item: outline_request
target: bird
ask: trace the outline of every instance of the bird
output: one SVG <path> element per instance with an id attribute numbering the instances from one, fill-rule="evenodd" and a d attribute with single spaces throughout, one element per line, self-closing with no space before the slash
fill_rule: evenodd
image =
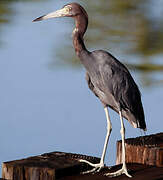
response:
<path id="1" fill-rule="evenodd" d="M 73 43 L 74 48 L 77 56 L 85 68 L 86 72 L 86 80 L 91 91 L 98 97 L 102 104 L 104 108 L 105 113 L 107 122 L 107 132 L 101 157 L 100 162 L 96 164 L 90 162 L 82 159 L 79 160 L 80 162 L 89 164 L 93 169 L 82 173 L 91 173 L 98 172 L 105 167 L 104 162 L 109 139 L 112 130 L 112 126 L 110 118 L 108 109 L 110 108 L 115 111 L 119 114 L 121 127 L 120 132 L 122 140 L 122 168 L 115 172 L 111 173 L 107 173 L 104 175 L 111 177 L 119 176 L 123 174 L 129 177 L 132 177 L 128 172 L 125 160 L 125 136 L 124 117 L 135 128 L 139 128 L 145 131 L 147 130 L 146 127 L 145 117 L 142 103 L 141 98 L 141 94 L 138 87 L 126 66 L 124 65 L 116 58 L 110 53 L 104 50 L 95 50 L 91 52 L 86 48 L 84 41 L 84 35 L 87 29 L 88 23 L 88 15 L 86 11 L 80 4 L 74 2 L 65 5 L 60 9 L 53 12 L 39 17 L 33 20 L 33 22 L 45 20 L 50 18 L 65 17 L 70 17 L 74 19 L 75 23 L 75 27 L 72 33 Z"/>

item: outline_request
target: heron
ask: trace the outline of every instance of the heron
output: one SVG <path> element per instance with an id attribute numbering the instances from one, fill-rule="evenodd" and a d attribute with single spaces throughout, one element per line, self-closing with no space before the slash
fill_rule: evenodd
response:
<path id="1" fill-rule="evenodd" d="M 135 128 L 139 128 L 146 131 L 146 125 L 143 107 L 141 99 L 141 94 L 138 87 L 126 66 L 124 65 L 116 58 L 110 53 L 106 51 L 102 50 L 95 50 L 91 52 L 87 50 L 84 41 L 84 35 L 87 29 L 88 23 L 88 15 L 86 11 L 80 4 L 76 3 L 70 3 L 65 5 L 60 9 L 48 14 L 39 17 L 32 21 L 38 21 L 45 20 L 50 18 L 65 17 L 72 17 L 75 21 L 75 28 L 72 33 L 73 37 L 73 44 L 76 54 L 84 66 L 86 70 L 86 80 L 91 91 L 98 97 L 102 104 L 104 108 L 105 113 L 107 122 L 107 132 L 101 157 L 100 162 L 95 164 L 86 160 L 79 159 L 79 161 L 91 165 L 92 169 L 85 172 L 86 173 L 91 173 L 98 172 L 105 167 L 104 162 L 109 139 L 112 130 L 112 126 L 109 114 L 108 108 L 111 108 L 119 114 L 121 127 L 120 132 L 122 140 L 122 168 L 115 172 L 104 174 L 107 176 L 113 177 L 118 176 L 124 174 L 129 177 L 132 177 L 128 172 L 125 160 L 125 130 L 123 118 L 129 121 L 131 125 Z"/>

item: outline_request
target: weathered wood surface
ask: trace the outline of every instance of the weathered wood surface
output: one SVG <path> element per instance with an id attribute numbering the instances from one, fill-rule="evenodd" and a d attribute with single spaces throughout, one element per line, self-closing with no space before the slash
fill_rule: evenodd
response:
<path id="1" fill-rule="evenodd" d="M 80 159 L 84 159 L 97 164 L 100 160 L 99 158 L 82 155 L 69 153 L 57 152 L 53 152 L 51 153 L 47 153 L 42 155 L 31 157 L 25 159 L 7 162 L 4 162 L 2 166 L 2 176 L 3 180 L 54 180 L 58 179 L 63 180 L 106 180 L 110 178 L 103 175 L 108 172 L 112 172 L 117 170 L 121 168 L 121 165 L 117 165 L 110 168 L 112 169 L 104 168 L 100 173 L 83 175 L 79 173 L 87 170 L 91 168 L 91 167 L 85 164 L 78 161 Z M 154 180 L 163 180 L 163 167 L 161 167 L 163 159 L 162 152 L 162 145 L 163 141 L 162 137 L 163 133 L 160 133 L 155 135 L 143 137 L 143 142 L 141 137 L 133 139 L 127 139 L 126 143 L 127 156 L 126 154 L 127 161 L 132 163 L 127 163 L 127 168 L 129 169 L 129 173 L 133 176 L 132 180 L 147 180 L 145 179 Z M 122 180 L 129 179 L 124 175 L 116 177 L 112 179 Z M 156 166 L 152 166 L 134 163 L 133 162 L 138 161 L 145 164 L 146 163 L 152 164 L 154 161 Z M 121 146 L 116 146 L 118 147 L 117 151 L 119 154 L 117 155 L 120 160 L 121 150 Z M 153 149 L 159 149 L 159 156 Z M 145 149 L 140 152 L 140 147 Z M 119 141 L 118 144 L 122 144 Z M 152 153 L 149 152 L 152 149 Z M 128 145 L 130 147 L 128 150 Z M 134 151 L 135 147 L 137 149 Z M 131 148 L 133 145 L 133 149 Z"/>
<path id="2" fill-rule="evenodd" d="M 79 174 L 82 171 L 89 169 L 89 167 L 83 163 L 80 163 L 76 160 L 81 158 L 89 160 L 95 163 L 100 160 L 97 158 L 86 156 L 68 153 L 56 152 L 44 154 L 40 156 L 31 157 L 26 159 L 14 161 L 3 163 L 2 172 L 2 177 L 8 180 L 54 180 L 58 179 L 63 180 L 106 180 L 110 178 L 103 175 L 108 172 L 112 172 L 117 170 L 121 168 L 121 165 L 114 166 L 109 169 L 106 167 L 101 173 L 83 175 Z M 130 173 L 133 177 L 132 180 L 143 180 L 147 179 L 152 180 L 159 180 L 163 179 L 163 168 L 161 167 L 141 165 L 142 164 L 127 164 Z M 126 180 L 129 178 L 124 175 L 117 177 L 113 179 L 122 180 Z"/>
<path id="3" fill-rule="evenodd" d="M 127 166 L 129 170 L 129 172 L 132 176 L 131 180 L 163 180 L 163 169 L 162 167 L 150 166 L 139 164 L 127 164 Z M 126 176 L 127 175 L 123 175 L 116 177 L 112 178 L 104 176 L 105 173 L 110 172 L 114 172 L 122 167 L 120 166 L 122 165 L 117 165 L 110 168 L 112 169 L 109 170 L 107 169 L 102 171 L 102 172 L 94 174 L 81 175 L 77 175 L 69 176 L 59 179 L 60 180 L 109 180 L 107 179 L 114 180 L 128 180 L 131 179 Z"/>
<path id="4" fill-rule="evenodd" d="M 157 133 L 159 134 L 155 134 L 147 136 L 143 136 L 135 138 L 126 139 L 126 145 L 125 143 L 126 151 L 126 162 L 129 163 L 137 163 L 149 165 L 154 165 L 158 167 L 163 167 L 163 133 Z M 120 164 L 122 163 L 121 159 L 122 155 L 122 148 L 121 141 L 118 141 L 117 144 L 117 155 L 116 164 Z"/>
<path id="5" fill-rule="evenodd" d="M 99 162 L 100 160 L 99 158 L 88 156 L 76 154 L 59 152 L 51 152 L 53 153 L 49 153 L 43 154 L 39 156 L 30 157 L 26 159 L 19 160 L 7 162 L 2 163 L 2 178 L 12 180 L 53 180 L 70 175 L 74 174 L 74 175 L 86 170 L 90 168 L 89 166 L 84 163 L 81 163 L 77 160 L 82 159 L 89 160 L 90 162 L 95 163 Z"/>
<path id="6" fill-rule="evenodd" d="M 114 166 L 109 169 L 107 167 L 100 172 L 101 173 L 83 175 L 78 173 L 81 171 L 88 169 L 83 163 L 78 164 L 78 162 L 74 161 L 74 159 L 82 157 L 86 159 L 88 159 L 93 162 L 100 160 L 98 159 L 86 156 L 79 155 L 66 153 L 55 152 L 53 153 L 48 153 L 48 154 L 21 160 L 9 162 L 3 164 L 3 171 L 2 175 L 4 179 L 2 180 L 57 180 L 55 179 L 64 180 L 103 180 L 112 179 L 110 178 L 103 175 L 108 172 L 113 172 L 121 168 L 121 165 Z M 142 164 L 132 164 L 128 163 L 127 168 L 129 169 L 129 173 L 133 176 L 131 180 L 159 180 L 163 179 L 163 168 L 161 167 L 141 165 Z M 113 179 L 118 180 L 128 180 L 129 178 L 124 175 L 121 176 L 112 178 Z M 54 156 L 58 158 L 56 160 Z M 54 163 L 54 165 L 52 161 L 56 161 Z M 48 160 L 47 158 L 48 155 Z"/>

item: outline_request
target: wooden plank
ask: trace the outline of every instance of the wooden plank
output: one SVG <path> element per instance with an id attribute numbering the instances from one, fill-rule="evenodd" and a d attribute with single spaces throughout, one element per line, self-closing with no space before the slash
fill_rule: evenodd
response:
<path id="1" fill-rule="evenodd" d="M 79 173 L 92 168 L 84 163 L 79 163 L 78 159 L 84 159 L 89 161 L 93 163 L 97 163 L 101 160 L 99 158 L 77 154 L 68 153 L 60 152 L 51 152 L 53 153 L 48 153 L 37 156 L 31 157 L 24 159 L 13 161 L 8 162 L 4 162 L 2 166 L 2 176 L 3 180 L 54 180 L 58 179 L 63 180 L 106 180 L 110 178 L 103 175 L 108 172 L 113 172 L 121 168 L 122 165 L 117 165 L 110 168 L 106 167 L 100 172 L 93 174 L 82 175 Z M 129 169 L 129 173 L 133 176 L 132 180 L 142 180 L 146 179 L 155 180 L 159 180 L 163 179 L 163 168 L 162 164 L 163 158 L 163 150 L 162 152 L 163 144 L 163 133 L 159 133 L 159 134 L 141 137 L 126 140 L 126 161 L 132 163 L 127 163 L 127 168 Z M 120 140 L 117 144 L 117 162 L 120 163 L 121 161 L 121 144 Z M 124 180 L 129 178 L 124 175 L 113 178 L 116 180 Z M 153 164 L 156 166 L 142 165 L 144 164 Z M 136 164 L 135 162 L 144 163 L 142 164 Z"/>
<path id="2" fill-rule="evenodd" d="M 129 163 L 139 163 L 149 165 L 154 165 L 158 167 L 163 167 L 163 133 L 160 133 L 151 135 L 146 136 L 142 136 L 135 138 L 126 139 L 125 143 L 126 153 L 126 162 Z M 121 164 L 122 162 L 122 148 L 121 141 L 118 141 L 117 144 L 117 153 L 116 164 Z"/>
<path id="3" fill-rule="evenodd" d="M 109 169 L 108 167 L 104 168 L 101 172 L 93 174 L 85 174 L 87 175 L 78 174 L 83 171 L 90 168 L 84 166 L 86 164 L 76 162 L 76 159 L 81 158 L 89 160 L 95 163 L 100 159 L 92 157 L 74 154 L 58 152 L 54 152 L 52 153 L 44 154 L 40 156 L 31 157 L 26 159 L 8 162 L 4 163 L 2 176 L 7 180 L 57 180 L 55 179 L 64 180 L 106 180 L 111 178 L 103 175 L 109 172 L 114 172 L 119 169 L 120 169 L 122 165 L 118 165 L 114 166 Z M 147 179 L 154 180 L 159 180 L 163 179 L 163 168 L 161 167 L 141 165 L 142 164 L 127 164 L 127 168 L 129 169 L 129 173 L 133 176 L 131 180 L 143 180 Z M 124 175 L 120 175 L 122 176 L 112 178 L 118 180 L 128 180 L 129 178 Z M 51 162 L 54 161 L 54 164 Z"/>
<path id="4" fill-rule="evenodd" d="M 26 159 L 14 161 L 3 163 L 2 173 L 2 177 L 6 180 L 53 180 L 57 179 L 64 180 L 106 180 L 110 178 L 103 175 L 108 172 L 113 172 L 121 168 L 121 165 L 114 166 L 110 169 L 107 167 L 99 173 L 83 175 L 79 174 L 81 172 L 86 170 L 91 167 L 86 167 L 84 163 L 80 163 L 75 160 L 81 158 L 89 160 L 94 163 L 99 161 L 99 158 L 97 158 L 75 154 L 58 152 L 52 152 L 54 153 L 49 153 L 39 156 L 31 157 Z M 129 173 L 133 176 L 132 180 L 142 180 L 146 179 L 155 180 L 163 179 L 163 168 L 161 167 L 141 165 L 142 164 L 127 164 L 127 168 L 129 169 Z M 129 178 L 124 175 L 118 177 L 114 177 L 115 180 L 126 180 Z"/>
<path id="5" fill-rule="evenodd" d="M 89 166 L 84 163 L 82 163 L 78 162 L 79 159 L 83 159 L 88 160 L 93 163 L 97 163 L 101 160 L 99 158 L 88 156 L 76 154 L 60 152 L 51 152 L 53 153 L 48 153 L 37 156 L 26 158 L 28 159 L 16 160 L 17 161 L 4 162 L 2 165 L 2 178 L 13 180 L 54 180 L 71 174 L 78 174 L 83 171 L 90 169 L 90 166 Z"/>
<path id="6" fill-rule="evenodd" d="M 162 180 L 163 178 L 163 169 L 162 167 L 150 166 L 139 164 L 130 164 L 131 163 L 127 164 L 129 171 L 129 172 L 132 176 L 131 180 Z M 68 176 L 60 179 L 58 180 L 106 180 L 110 179 L 115 180 L 129 180 L 129 179 L 126 175 L 122 175 L 117 177 L 112 178 L 104 176 L 104 174 L 110 172 L 114 172 L 122 167 L 120 166 L 122 165 L 118 165 L 111 167 L 111 169 L 110 170 L 106 169 L 105 168 L 102 172 L 93 174 L 79 175 Z"/>

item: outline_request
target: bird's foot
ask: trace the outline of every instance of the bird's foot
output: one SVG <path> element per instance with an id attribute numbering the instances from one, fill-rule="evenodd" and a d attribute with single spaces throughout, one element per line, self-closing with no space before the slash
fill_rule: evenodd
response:
<path id="1" fill-rule="evenodd" d="M 82 162 L 87 164 L 95 168 L 92 169 L 87 171 L 82 172 L 81 174 L 95 173 L 98 172 L 105 167 L 104 163 L 100 163 L 102 162 L 95 164 L 94 164 L 88 161 L 80 159 L 79 162 Z"/>
<path id="2" fill-rule="evenodd" d="M 121 167 L 123 168 L 115 172 L 111 173 L 106 173 L 105 176 L 112 177 L 120 176 L 120 175 L 124 174 L 130 178 L 132 177 L 128 172 L 126 167 Z"/>

